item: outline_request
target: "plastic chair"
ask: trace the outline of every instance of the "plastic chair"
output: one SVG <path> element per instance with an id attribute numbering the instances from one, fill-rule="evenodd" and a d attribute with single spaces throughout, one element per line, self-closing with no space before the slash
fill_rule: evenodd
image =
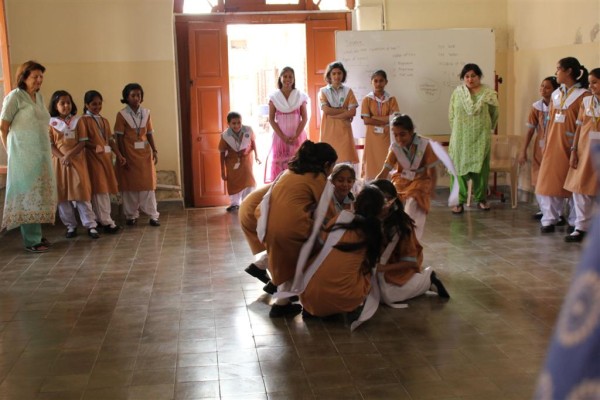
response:
<path id="1" fill-rule="evenodd" d="M 518 179 L 519 170 L 518 155 L 520 148 L 520 143 L 521 137 L 516 135 L 492 135 L 490 163 L 490 172 L 503 172 L 508 174 L 510 189 L 511 202 L 512 208 L 517 208 Z"/>

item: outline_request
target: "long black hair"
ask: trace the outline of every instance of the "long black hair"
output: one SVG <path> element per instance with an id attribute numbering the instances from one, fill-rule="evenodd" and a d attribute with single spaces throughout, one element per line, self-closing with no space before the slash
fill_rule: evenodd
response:
<path id="1" fill-rule="evenodd" d="M 368 185 L 357 195 L 355 205 L 355 217 L 350 223 L 340 224 L 335 224 L 327 231 L 333 231 L 338 229 L 357 230 L 362 232 L 364 239 L 357 243 L 337 243 L 334 248 L 344 252 L 351 252 L 366 247 L 366 257 L 361 266 L 361 272 L 365 274 L 369 273 L 376 264 L 380 254 L 382 243 L 382 235 L 381 222 L 379 218 L 384 204 L 384 197 L 382 192 L 376 187 Z"/>
<path id="2" fill-rule="evenodd" d="M 580 88 L 587 88 L 589 84 L 588 79 L 588 70 L 574 57 L 567 57 L 559 60 L 558 64 L 564 71 L 571 69 L 570 75 L 575 82 L 580 84 Z"/>
<path id="3" fill-rule="evenodd" d="M 323 142 L 315 143 L 307 139 L 300 147 L 292 158 L 288 163 L 288 169 L 297 174 L 303 174 L 308 172 L 312 172 L 316 174 L 321 173 L 326 174 L 326 170 L 329 166 L 333 166 L 337 159 L 337 154 L 331 145 Z"/>
<path id="4" fill-rule="evenodd" d="M 395 233 L 399 234 L 400 238 L 409 237 L 415 226 L 415 224 L 411 217 L 404 211 L 403 205 L 399 199 L 397 191 L 393 184 L 388 180 L 380 179 L 372 182 L 371 184 L 377 187 L 386 195 L 395 199 L 391 207 L 389 214 L 383 223 L 384 232 L 386 236 L 387 240 L 391 240 Z"/>

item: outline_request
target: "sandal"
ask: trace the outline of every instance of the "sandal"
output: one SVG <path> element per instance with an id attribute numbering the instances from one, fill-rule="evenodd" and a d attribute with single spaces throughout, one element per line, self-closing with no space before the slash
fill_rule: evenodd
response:
<path id="1" fill-rule="evenodd" d="M 26 251 L 34 253 L 43 253 L 48 251 L 49 249 L 50 248 L 46 245 L 42 243 L 38 243 L 38 244 L 31 246 L 26 246 L 25 249 Z"/>
<path id="2" fill-rule="evenodd" d="M 41 244 L 46 247 L 48 247 L 48 248 L 52 246 L 52 244 L 47 238 L 43 237 L 41 239 L 40 245 Z"/>
<path id="3" fill-rule="evenodd" d="M 452 213 L 455 214 L 462 214 L 464 212 L 464 208 L 463 204 L 461 204 L 454 206 L 452 209 Z"/>
<path id="4" fill-rule="evenodd" d="M 490 210 L 490 206 L 488 205 L 486 201 L 483 201 L 478 203 L 478 208 L 483 211 L 488 211 Z"/>

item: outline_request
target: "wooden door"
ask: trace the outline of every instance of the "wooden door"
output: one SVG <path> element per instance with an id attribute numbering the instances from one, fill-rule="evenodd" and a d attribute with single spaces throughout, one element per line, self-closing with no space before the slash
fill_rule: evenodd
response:
<path id="1" fill-rule="evenodd" d="M 226 114 L 229 109 L 228 48 L 226 29 L 226 24 L 221 22 L 194 22 L 189 24 L 188 32 L 189 44 L 189 67 L 191 90 L 190 97 L 191 111 L 190 115 L 191 123 L 190 135 L 191 139 L 193 189 L 194 193 L 194 207 L 225 205 L 228 201 L 225 184 L 221 179 L 219 143 L 221 134 L 226 127 Z"/>
<path id="2" fill-rule="evenodd" d="M 309 129 L 309 138 L 314 141 L 318 141 L 321 117 L 319 98 L 319 89 L 326 85 L 324 79 L 324 75 L 327 65 L 335 60 L 335 31 L 342 30 L 347 30 L 347 19 L 324 20 L 310 20 L 306 22 L 307 67 L 307 80 L 308 94 L 311 99 L 311 117 Z"/>

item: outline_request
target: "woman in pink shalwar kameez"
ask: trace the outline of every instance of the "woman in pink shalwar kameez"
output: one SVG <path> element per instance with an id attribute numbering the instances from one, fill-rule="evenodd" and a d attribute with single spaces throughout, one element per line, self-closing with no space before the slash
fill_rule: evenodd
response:
<path id="1" fill-rule="evenodd" d="M 290 67 L 284 67 L 279 75 L 278 84 L 279 90 L 273 93 L 269 97 L 269 122 L 273 130 L 273 139 L 270 156 L 271 160 L 270 167 L 270 174 L 267 175 L 267 181 L 271 182 L 283 171 L 288 168 L 287 163 L 307 137 L 306 133 L 304 129 L 307 123 L 307 108 L 308 96 L 302 92 L 295 88 L 295 77 L 294 70 Z"/>

